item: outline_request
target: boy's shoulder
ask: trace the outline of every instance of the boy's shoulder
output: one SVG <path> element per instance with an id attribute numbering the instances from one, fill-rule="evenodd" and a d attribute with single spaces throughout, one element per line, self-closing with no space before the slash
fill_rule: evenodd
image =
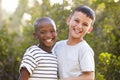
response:
<path id="1" fill-rule="evenodd" d="M 59 40 L 61 41 L 57 41 L 54 46 L 53 49 L 53 50 L 59 47 L 63 47 L 65 44 L 67 40 Z"/>
<path id="2" fill-rule="evenodd" d="M 66 43 L 68 41 L 66 40 L 59 40 L 61 41 L 57 41 L 56 44 L 57 45 L 61 45 Z"/>
<path id="3" fill-rule="evenodd" d="M 68 41 L 66 40 L 61 40 L 59 41 L 55 42 L 57 43 L 62 43 Z"/>
<path id="4" fill-rule="evenodd" d="M 37 52 L 39 51 L 43 51 L 36 45 L 32 45 L 34 46 L 30 46 L 30 47 L 26 49 L 25 55 L 32 55 Z"/>
<path id="5" fill-rule="evenodd" d="M 26 51 L 29 52 L 27 51 L 32 51 L 33 49 L 37 49 L 38 48 L 37 45 L 33 45 L 33 46 L 28 47 Z"/>
<path id="6" fill-rule="evenodd" d="M 86 42 L 88 41 L 83 40 L 81 45 L 84 49 L 84 47 L 90 48 L 91 46 Z"/>
<path id="7" fill-rule="evenodd" d="M 94 56 L 94 52 L 92 48 L 87 42 L 88 41 L 83 40 L 81 44 L 79 45 L 81 50 L 81 51 L 86 52 L 86 51 L 92 53 Z"/>

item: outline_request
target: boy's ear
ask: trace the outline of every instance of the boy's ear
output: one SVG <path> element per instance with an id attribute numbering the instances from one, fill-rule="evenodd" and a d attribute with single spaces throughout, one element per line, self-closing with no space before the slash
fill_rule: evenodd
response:
<path id="1" fill-rule="evenodd" d="M 36 38 L 38 38 L 36 34 L 37 33 L 33 33 L 34 38 L 38 39 Z"/>
<path id="2" fill-rule="evenodd" d="M 70 17 L 68 17 L 66 21 L 67 25 L 69 25 L 70 21 Z"/>
<path id="3" fill-rule="evenodd" d="M 88 33 L 92 32 L 93 28 L 92 26 L 91 26 L 88 31 L 87 33 Z"/>

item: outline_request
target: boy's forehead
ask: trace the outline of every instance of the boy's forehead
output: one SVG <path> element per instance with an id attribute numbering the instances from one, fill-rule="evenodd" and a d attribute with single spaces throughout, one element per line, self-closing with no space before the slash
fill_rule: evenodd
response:
<path id="1" fill-rule="evenodd" d="M 88 15 L 80 11 L 76 11 L 71 17 L 72 19 L 76 19 L 84 21 L 82 22 L 92 23 L 94 21 L 88 16 L 86 16 Z"/>
<path id="2" fill-rule="evenodd" d="M 83 13 L 83 14 L 87 15 L 87 14 L 81 11 L 76 11 L 72 14 L 75 15 L 77 13 Z"/>
<path id="3" fill-rule="evenodd" d="M 50 18 L 46 17 L 42 17 L 44 18 L 39 18 L 35 21 L 34 25 L 35 29 L 40 28 L 47 26 L 51 26 L 52 27 L 56 30 L 56 26 L 54 21 Z"/>
<path id="4" fill-rule="evenodd" d="M 82 17 L 86 17 L 90 18 L 90 17 L 86 15 L 88 14 L 81 12 L 83 11 L 75 11 L 73 15 L 71 17 L 81 18 Z"/>
<path id="5" fill-rule="evenodd" d="M 49 24 L 53 25 L 55 23 L 53 21 L 49 19 L 47 19 L 40 21 L 39 24 Z"/>
<path id="6" fill-rule="evenodd" d="M 50 26 L 54 28 L 56 31 L 56 27 L 54 22 L 50 21 L 43 21 L 45 22 L 40 22 L 38 25 L 39 28 L 42 28 L 46 26 Z"/>
<path id="7" fill-rule="evenodd" d="M 39 27 L 43 27 L 47 25 L 52 26 L 52 23 L 49 21 L 45 21 L 43 22 L 39 22 L 38 25 Z"/>

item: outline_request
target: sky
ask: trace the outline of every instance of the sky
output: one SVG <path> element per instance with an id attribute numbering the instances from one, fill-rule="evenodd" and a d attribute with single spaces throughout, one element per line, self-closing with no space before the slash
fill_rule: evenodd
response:
<path id="1" fill-rule="evenodd" d="M 18 4 L 18 0 L 2 0 L 2 9 L 4 9 L 6 11 L 12 13 L 10 12 L 14 12 Z"/>
<path id="2" fill-rule="evenodd" d="M 6 12 L 10 12 L 10 13 L 14 12 L 18 4 L 18 1 L 20 0 L 2 0 L 2 10 L 3 8 Z M 58 3 L 62 4 L 63 2 L 63 0 L 50 0 L 51 4 Z M 120 0 L 115 0 L 113 1 L 118 2 Z M 34 0 L 30 0 L 28 1 L 32 1 Z M 41 0 L 37 0 L 40 1 L 41 3 Z M 71 2 L 71 0 L 68 1 Z"/>
<path id="3" fill-rule="evenodd" d="M 10 13 L 14 12 L 18 4 L 18 1 L 20 0 L 2 0 L 2 9 L 6 11 L 6 12 L 10 12 Z M 50 0 L 51 4 L 58 3 L 62 3 L 63 0 Z M 40 1 L 42 0 L 37 0 Z M 31 0 L 31 1 L 32 1 L 33 0 Z"/>
<path id="4" fill-rule="evenodd" d="M 18 3 L 19 0 L 2 0 L 2 10 L 3 10 L 7 13 L 10 13 L 8 14 L 7 14 L 8 16 L 4 15 L 3 14 L 4 18 L 8 18 L 9 16 L 9 15 L 10 15 L 16 10 Z M 23 16 L 23 18 L 22 22 L 24 22 L 26 20 L 30 20 L 31 16 L 30 15 L 25 13 Z M 63 2 L 63 0 L 50 0 L 51 5 L 55 4 L 53 3 L 58 3 L 62 4 Z M 29 1 L 29 5 L 32 5 L 32 1 L 34 0 L 27 0 Z M 43 0 L 38 0 L 40 2 Z"/>

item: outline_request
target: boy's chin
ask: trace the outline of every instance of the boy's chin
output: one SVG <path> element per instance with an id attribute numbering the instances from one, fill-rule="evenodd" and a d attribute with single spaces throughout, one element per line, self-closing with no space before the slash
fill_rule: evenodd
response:
<path id="1" fill-rule="evenodd" d="M 48 43 L 50 44 L 46 44 L 46 47 L 51 47 L 55 44 L 52 43 Z"/>

